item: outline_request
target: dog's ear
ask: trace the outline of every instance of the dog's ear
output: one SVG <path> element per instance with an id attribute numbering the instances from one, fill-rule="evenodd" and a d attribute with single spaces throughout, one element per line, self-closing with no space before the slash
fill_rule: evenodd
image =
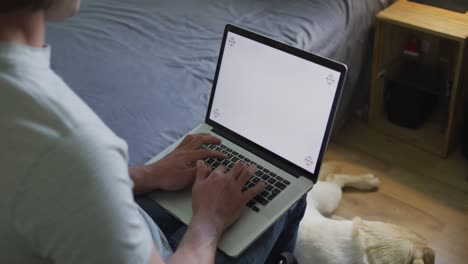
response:
<path id="1" fill-rule="evenodd" d="M 410 241 L 403 239 L 391 239 L 372 244 L 372 245 L 365 249 L 367 259 L 370 264 L 382 264 L 405 263 L 411 263 L 414 250 L 413 245 Z M 414 262 L 411 264 L 424 264 L 422 263 Z"/>

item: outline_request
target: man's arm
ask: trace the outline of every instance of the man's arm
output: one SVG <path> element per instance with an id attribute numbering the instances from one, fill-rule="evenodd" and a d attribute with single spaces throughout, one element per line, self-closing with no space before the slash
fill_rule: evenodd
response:
<path id="1" fill-rule="evenodd" d="M 184 237 L 174 254 L 168 259 L 167 264 L 188 263 L 214 263 L 215 254 L 218 242 L 221 234 L 218 228 L 211 225 L 203 219 L 196 219 L 194 218 L 190 224 L 188 229 L 184 236 Z M 149 263 L 152 264 L 160 264 L 165 263 L 155 248 L 152 251 L 152 256 Z"/>
<path id="2" fill-rule="evenodd" d="M 241 191 L 242 187 L 256 170 L 255 166 L 246 167 L 244 163 L 237 163 L 227 174 L 225 166 L 220 166 L 211 173 L 209 169 L 202 160 L 209 157 L 220 158 L 226 157 L 223 153 L 207 149 L 201 149 L 202 145 L 209 144 L 219 144 L 220 140 L 208 134 L 188 135 L 176 149 L 164 158 L 157 162 L 149 165 L 129 168 L 129 173 L 134 183 L 134 194 L 140 194 L 157 189 L 172 190 L 178 190 L 194 183 L 192 194 L 193 217 L 188 229 L 176 252 L 168 259 L 168 263 L 214 263 L 216 249 L 223 232 L 229 226 L 238 218 L 242 209 L 248 201 L 263 190 L 263 184 L 259 184 L 245 192 Z M 154 247 L 150 263 L 165 263 Z"/>
<path id="3" fill-rule="evenodd" d="M 220 235 L 218 233 L 215 228 L 205 223 L 203 219 L 196 219 L 194 218 L 189 227 L 183 239 L 176 252 L 168 259 L 167 264 L 186 263 L 214 263 L 215 254 Z M 165 263 L 155 248 L 153 248 L 151 258 L 149 264 L 160 264 Z"/>
<path id="4" fill-rule="evenodd" d="M 220 166 L 210 173 L 209 168 L 205 165 L 203 161 L 198 161 L 196 166 L 197 174 L 192 193 L 192 199 L 193 217 L 188 229 L 182 241 L 174 255 L 168 259 L 168 263 L 214 263 L 216 249 L 223 232 L 236 221 L 245 205 L 248 201 L 264 190 L 264 184 L 260 183 L 245 192 L 241 191 L 242 186 L 247 182 L 256 169 L 254 165 L 247 166 L 239 162 L 227 174 L 225 166 Z M 153 250 L 150 264 L 160 263 L 164 263 L 155 250 Z"/>

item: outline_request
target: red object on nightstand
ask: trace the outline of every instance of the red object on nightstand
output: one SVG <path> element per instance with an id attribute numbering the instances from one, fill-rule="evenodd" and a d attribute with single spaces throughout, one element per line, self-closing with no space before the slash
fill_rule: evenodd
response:
<path id="1" fill-rule="evenodd" d="M 404 51 L 402 52 L 406 55 L 412 56 L 415 57 L 419 57 L 421 53 L 421 42 L 420 40 L 416 38 L 412 38 L 406 45 Z"/>

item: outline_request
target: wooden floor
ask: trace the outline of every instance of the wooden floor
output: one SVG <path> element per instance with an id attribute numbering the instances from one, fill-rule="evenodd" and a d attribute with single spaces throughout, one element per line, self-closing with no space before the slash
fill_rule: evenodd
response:
<path id="1" fill-rule="evenodd" d="M 413 230 L 426 237 L 436 252 L 436 263 L 446 264 L 468 264 L 468 163 L 459 151 L 451 154 L 446 160 L 398 142 L 368 129 L 366 125 L 358 121 L 353 121 L 344 130 L 330 145 L 324 159 L 337 165 L 341 171 L 348 174 L 372 172 L 382 180 L 381 188 L 376 192 L 365 193 L 346 191 L 336 215 L 348 218 L 359 216 L 364 219 L 388 222 L 404 226 Z"/>

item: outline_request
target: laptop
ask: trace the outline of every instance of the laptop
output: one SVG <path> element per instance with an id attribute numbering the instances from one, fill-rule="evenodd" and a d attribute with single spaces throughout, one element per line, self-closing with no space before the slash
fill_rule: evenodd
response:
<path id="1" fill-rule="evenodd" d="M 246 184 L 243 190 L 248 189 L 260 181 L 266 182 L 266 190 L 246 205 L 237 221 L 225 231 L 218 247 L 229 256 L 237 257 L 293 205 L 311 189 L 317 180 L 347 70 L 345 65 L 299 49 L 242 28 L 232 25 L 226 25 L 205 121 L 189 133 L 209 133 L 221 139 L 221 145 L 207 145 L 202 147 L 218 150 L 227 154 L 226 160 L 207 159 L 205 162 L 214 168 L 222 164 L 229 169 L 239 160 L 249 164 L 255 164 L 258 170 Z M 157 191 L 151 194 L 151 198 L 184 223 L 189 224 L 192 216 L 191 195 L 191 188 L 182 191 L 174 192 Z M 169 153 L 182 141 L 183 137 L 148 162 L 155 162 Z"/>

